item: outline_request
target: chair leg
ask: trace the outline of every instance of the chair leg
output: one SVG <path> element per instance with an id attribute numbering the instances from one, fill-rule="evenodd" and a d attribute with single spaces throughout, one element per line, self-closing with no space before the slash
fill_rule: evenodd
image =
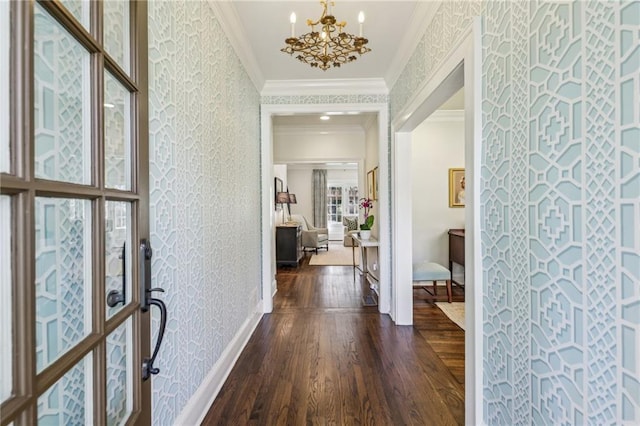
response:
<path id="1" fill-rule="evenodd" d="M 434 280 L 433 283 L 433 293 L 435 299 L 437 296 L 437 281 Z"/>
<path id="2" fill-rule="evenodd" d="M 452 289 L 451 280 L 446 280 L 446 287 L 448 299 L 448 303 L 452 303 Z"/>

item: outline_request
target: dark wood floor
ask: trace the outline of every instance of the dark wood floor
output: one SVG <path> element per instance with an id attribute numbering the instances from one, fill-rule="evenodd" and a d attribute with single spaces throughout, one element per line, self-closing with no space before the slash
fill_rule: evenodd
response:
<path id="1" fill-rule="evenodd" d="M 308 266 L 311 255 L 307 254 L 299 268 L 279 268 L 277 276 L 278 287 L 273 313 L 264 316 L 237 362 L 202 424 L 209 425 L 301 425 L 306 424 L 365 425 L 451 425 L 464 423 L 464 332 L 444 315 L 435 305 L 416 299 L 423 294 L 415 290 L 414 326 L 394 326 L 389 317 L 378 313 L 377 307 L 362 307 L 363 284 L 359 276 L 354 283 L 352 268 L 343 266 Z M 455 299 L 462 300 L 461 291 L 455 291 Z"/>

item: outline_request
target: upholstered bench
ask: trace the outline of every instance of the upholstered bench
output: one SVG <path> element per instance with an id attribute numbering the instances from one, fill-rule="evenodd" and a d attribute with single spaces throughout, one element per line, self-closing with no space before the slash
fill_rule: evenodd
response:
<path id="1" fill-rule="evenodd" d="M 413 281 L 433 281 L 433 293 L 425 286 L 413 286 L 416 287 L 420 287 L 433 296 L 434 299 L 437 298 L 437 281 L 446 281 L 446 286 L 447 300 L 450 304 L 452 301 L 451 272 L 446 268 L 438 263 L 430 262 L 421 262 L 413 264 Z"/>

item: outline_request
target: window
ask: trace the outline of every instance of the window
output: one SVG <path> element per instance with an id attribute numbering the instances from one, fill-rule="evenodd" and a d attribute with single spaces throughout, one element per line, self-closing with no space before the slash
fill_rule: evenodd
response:
<path id="1" fill-rule="evenodd" d="M 358 215 L 358 186 L 350 186 L 345 188 L 347 195 L 347 202 L 345 206 L 345 210 L 344 215 Z"/>
<path id="2" fill-rule="evenodd" d="M 327 200 L 328 208 L 328 222 L 342 222 L 342 186 L 333 186 L 329 185 L 328 188 Z"/>
<path id="3" fill-rule="evenodd" d="M 343 215 L 349 216 L 358 214 L 358 185 L 335 183 L 328 184 L 327 203 L 327 219 L 328 223 L 335 222 L 341 223 Z"/>

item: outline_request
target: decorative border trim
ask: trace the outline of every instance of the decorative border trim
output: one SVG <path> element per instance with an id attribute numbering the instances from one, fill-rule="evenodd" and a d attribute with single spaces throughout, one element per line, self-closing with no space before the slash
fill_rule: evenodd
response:
<path id="1" fill-rule="evenodd" d="M 315 79 L 293 80 L 268 80 L 265 82 L 261 92 L 261 96 L 298 96 L 321 95 L 386 95 L 390 92 L 384 79 L 380 78 L 363 78 L 361 79 Z"/>
<path id="2" fill-rule="evenodd" d="M 249 77 L 259 92 L 263 86 L 265 81 L 252 49 L 242 31 L 243 26 L 233 3 L 229 1 L 224 1 L 208 0 L 209 5 L 213 11 L 223 31 L 226 35 L 232 47 L 245 69 Z"/>
<path id="3" fill-rule="evenodd" d="M 247 319 L 207 375 L 197 390 L 196 390 L 173 423 L 177 425 L 197 424 L 201 424 L 235 364 L 261 319 L 263 315 L 262 310 L 262 301 L 260 301 L 256 307 L 254 314 Z"/>

